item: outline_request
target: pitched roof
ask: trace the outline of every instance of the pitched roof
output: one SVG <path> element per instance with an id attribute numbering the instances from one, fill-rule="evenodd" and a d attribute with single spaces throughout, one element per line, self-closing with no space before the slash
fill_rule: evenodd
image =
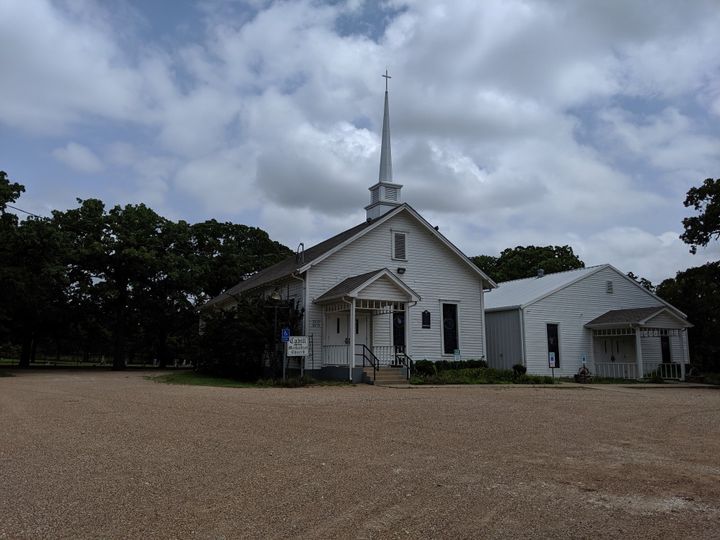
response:
<path id="1" fill-rule="evenodd" d="M 663 306 L 654 306 L 652 307 L 612 310 L 605 313 L 585 324 L 587 328 L 610 327 L 635 326 L 641 326 L 662 312 L 666 312 L 679 321 L 679 326 L 685 327 L 691 325 L 686 321 L 677 316 L 673 311 Z"/>
<path id="2" fill-rule="evenodd" d="M 383 268 L 348 278 L 339 283 L 318 297 L 314 302 L 321 302 L 346 296 L 354 296 L 361 290 L 384 275 L 393 282 L 397 287 L 405 292 L 412 300 L 419 300 L 420 296 L 416 293 L 405 283 L 386 268 Z"/>
<path id="3" fill-rule="evenodd" d="M 485 295 L 485 310 L 496 310 L 523 307 L 594 273 L 611 265 L 605 264 L 568 271 L 546 274 L 542 277 L 534 277 L 502 282 L 498 284 L 498 288 Z"/>
<path id="4" fill-rule="evenodd" d="M 209 301 L 204 305 L 206 307 L 254 288 L 271 283 L 295 273 L 298 269 L 318 258 L 372 225 L 378 220 L 372 220 L 357 225 L 305 250 L 301 259 L 296 255 L 292 255 L 281 261 L 252 275 Z"/>
<path id="5" fill-rule="evenodd" d="M 433 227 L 416 211 L 406 203 L 404 203 L 379 217 L 357 225 L 305 250 L 302 258 L 299 262 L 296 255 L 290 256 L 284 260 L 256 273 L 207 302 L 202 308 L 205 308 L 239 294 L 257 287 L 263 286 L 287 277 L 294 273 L 302 273 L 316 263 L 328 256 L 348 242 L 400 212 L 406 210 L 420 221 L 430 231 L 468 264 L 481 278 L 490 287 L 496 287 L 495 282 L 476 266 L 456 247 Z"/>

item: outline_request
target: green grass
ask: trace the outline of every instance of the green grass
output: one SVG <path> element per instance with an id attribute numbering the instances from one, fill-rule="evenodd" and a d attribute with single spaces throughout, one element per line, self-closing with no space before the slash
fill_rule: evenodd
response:
<path id="1" fill-rule="evenodd" d="M 245 382 L 230 378 L 210 375 L 187 371 L 185 372 L 173 373 L 155 376 L 151 376 L 145 377 L 149 380 L 160 383 L 182 385 L 191 385 L 221 387 L 240 388 L 259 388 L 280 387 L 289 388 L 309 386 L 348 386 L 350 383 L 346 381 L 317 381 L 309 377 L 300 378 L 296 377 L 292 377 L 285 380 L 261 379 L 256 382 Z"/>
<path id="2" fill-rule="evenodd" d="M 424 384 L 557 384 L 558 381 L 549 376 L 520 375 L 516 376 L 512 370 L 501 370 L 490 368 L 470 368 L 466 369 L 460 369 L 442 370 L 435 374 L 422 376 L 416 375 L 411 378 L 411 384 L 423 385 Z"/>

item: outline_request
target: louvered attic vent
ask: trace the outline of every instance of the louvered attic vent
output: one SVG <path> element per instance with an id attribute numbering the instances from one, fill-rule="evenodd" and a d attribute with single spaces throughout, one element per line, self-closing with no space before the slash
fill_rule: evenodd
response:
<path id="1" fill-rule="evenodd" d="M 608 294 L 612 294 L 613 292 L 613 282 L 609 280 L 607 281 L 606 282 L 606 291 Z"/>
<path id="2" fill-rule="evenodd" d="M 392 201 L 397 201 L 397 188 L 387 187 L 385 189 L 385 195 L 387 200 Z"/>
<path id="3" fill-rule="evenodd" d="M 395 232 L 393 235 L 393 259 L 406 260 L 406 237 L 405 233 L 401 233 Z"/>

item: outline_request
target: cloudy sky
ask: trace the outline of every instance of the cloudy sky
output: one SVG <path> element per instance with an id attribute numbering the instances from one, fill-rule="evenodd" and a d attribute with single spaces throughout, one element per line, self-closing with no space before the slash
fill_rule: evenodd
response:
<path id="1" fill-rule="evenodd" d="M 145 203 L 167 217 L 193 222 L 213 218 L 259 226 L 293 249 L 302 241 L 307 246 L 364 220 L 369 186 L 377 180 L 385 68 L 391 72 L 390 103 L 395 181 L 404 184 L 403 197 L 469 255 L 492 254 L 516 245 L 570 244 L 588 265 L 608 262 L 657 282 L 682 269 L 720 257 L 718 244 L 691 256 L 679 239 L 685 192 L 706 177 L 720 177 L 720 5 L 717 1 L 543 0 L 294 1 L 84 0 L 0 0 L 0 168 L 28 188 L 18 206 L 39 214 L 75 206 L 75 198 L 100 198 L 108 204 Z"/>

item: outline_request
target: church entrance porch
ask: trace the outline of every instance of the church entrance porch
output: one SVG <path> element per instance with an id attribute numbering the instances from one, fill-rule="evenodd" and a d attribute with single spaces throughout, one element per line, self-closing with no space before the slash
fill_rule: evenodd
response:
<path id="1" fill-rule="evenodd" d="M 321 352 L 323 368 L 347 368 L 347 375 L 350 380 L 361 378 L 363 368 L 370 369 L 374 381 L 379 369 L 395 366 L 407 366 L 409 358 L 407 352 L 411 341 L 407 324 L 410 308 L 421 298 L 399 278 L 386 268 L 344 279 L 314 301 L 322 307 L 323 314 Z"/>
<path id="2" fill-rule="evenodd" d="M 665 307 L 640 308 L 610 311 L 584 325 L 592 332 L 592 355 L 595 373 L 599 377 L 634 379 L 641 379 L 655 376 L 668 380 L 685 380 L 686 367 L 689 362 L 687 332 L 690 324 Z"/>

